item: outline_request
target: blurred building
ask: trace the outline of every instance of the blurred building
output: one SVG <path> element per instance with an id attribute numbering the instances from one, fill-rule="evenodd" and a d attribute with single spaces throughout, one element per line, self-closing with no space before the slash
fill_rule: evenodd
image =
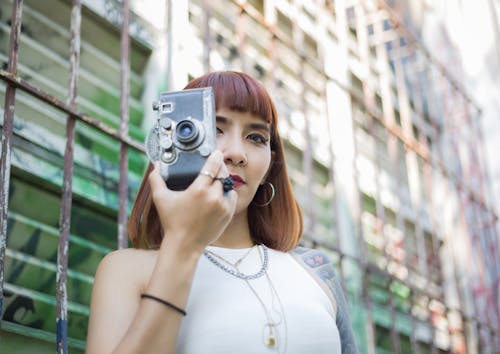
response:
<path id="1" fill-rule="evenodd" d="M 498 226 L 484 154 L 481 111 L 460 80 L 462 68 L 457 48 L 440 32 L 438 47 L 411 16 L 412 2 L 337 0 L 281 0 L 159 1 L 132 0 L 130 20 L 129 137 L 141 145 L 155 117 L 149 106 L 161 91 L 183 88 L 188 80 L 210 70 L 242 70 L 260 79 L 271 92 L 280 113 L 280 131 L 285 139 L 290 175 L 305 216 L 304 245 L 325 249 L 338 270 L 347 294 L 358 345 L 361 353 L 497 353 L 500 349 L 500 260 Z M 0 352 L 53 352 L 56 332 L 56 280 L 67 113 L 51 99 L 66 103 L 71 62 L 70 37 L 71 3 L 63 0 L 25 0 L 22 6 L 21 29 L 17 73 L 9 66 L 12 0 L 0 4 L 0 100 L 3 121 L 7 86 L 16 86 L 7 222 L 5 254 L 0 264 L 4 271 Z M 82 0 L 76 110 L 104 125 L 90 124 L 79 118 L 76 123 L 72 202 L 67 274 L 68 344 L 71 352 L 84 351 L 93 273 L 100 259 L 117 245 L 117 226 L 120 142 L 105 129 L 120 130 L 120 30 L 123 6 L 118 0 Z M 132 203 L 147 162 L 140 150 L 128 149 L 128 208 Z"/>

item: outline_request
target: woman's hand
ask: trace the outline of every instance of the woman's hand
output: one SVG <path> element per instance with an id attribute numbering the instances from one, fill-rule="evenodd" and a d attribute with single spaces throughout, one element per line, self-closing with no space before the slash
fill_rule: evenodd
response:
<path id="1" fill-rule="evenodd" d="M 229 174 L 223 161 L 223 154 L 216 149 L 208 158 L 202 170 L 204 173 L 199 175 L 185 191 L 171 191 L 166 185 L 159 172 L 159 163 L 155 163 L 155 167 L 148 177 L 151 186 L 153 202 L 158 212 L 164 233 L 164 238 L 162 245 L 167 241 L 170 245 L 174 242 L 176 246 L 189 251 L 201 252 L 208 244 L 213 242 L 222 234 L 234 215 L 237 198 L 237 193 L 233 190 L 224 193 L 221 181 L 210 176 L 227 177 Z"/>
<path id="2" fill-rule="evenodd" d="M 236 207 L 237 193 L 232 190 L 224 194 L 221 182 L 211 177 L 227 177 L 228 173 L 220 151 L 215 151 L 208 159 L 201 173 L 185 191 L 173 191 L 169 189 L 160 174 L 158 163 L 148 177 L 151 186 L 153 202 L 156 207 L 164 232 L 164 237 L 159 252 L 127 249 L 113 252 L 105 257 L 99 266 L 95 279 L 93 289 L 87 346 L 87 353 L 174 353 L 181 320 L 179 313 L 157 302 L 149 300 L 141 300 L 140 295 L 146 293 L 168 301 L 181 308 L 185 308 L 199 258 L 204 248 L 219 237 L 232 219 Z"/>

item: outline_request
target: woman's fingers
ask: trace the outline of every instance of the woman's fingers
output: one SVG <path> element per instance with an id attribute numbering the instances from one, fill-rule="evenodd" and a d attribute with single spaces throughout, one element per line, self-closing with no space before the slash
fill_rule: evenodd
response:
<path id="1" fill-rule="evenodd" d="M 215 150 L 208 158 L 205 164 L 200 172 L 198 177 L 195 179 L 190 188 L 193 189 L 210 189 L 216 179 L 220 179 L 222 182 L 221 174 L 223 173 L 224 177 L 227 177 L 227 170 L 223 162 L 223 155 L 221 151 Z M 154 167 L 149 176 L 149 181 L 153 195 L 159 193 L 167 193 L 170 191 L 167 186 L 160 173 L 160 164 L 158 161 L 154 163 Z"/>
<path id="2" fill-rule="evenodd" d="M 218 175 L 222 165 L 223 165 L 223 155 L 221 151 L 215 150 L 208 158 L 199 175 L 192 184 L 196 188 L 206 188 L 213 184 L 214 180 Z"/>
<path id="3" fill-rule="evenodd" d="M 191 247 L 203 247 L 219 237 L 233 216 L 236 208 L 237 194 L 233 189 L 225 192 L 223 187 L 224 177 L 228 177 L 228 172 L 223 160 L 223 155 L 221 151 L 214 151 L 208 158 L 199 175 L 185 191 L 173 191 L 168 188 L 160 173 L 160 162 L 155 163 L 154 167 L 149 176 L 149 181 L 155 206 L 157 210 L 164 233 L 185 244 L 191 244 Z M 196 223 L 191 222 L 196 219 Z"/>
<path id="4" fill-rule="evenodd" d="M 156 161 L 154 164 L 154 168 L 151 172 L 148 177 L 149 182 L 153 193 L 157 191 L 160 191 L 166 189 L 166 184 L 160 174 L 160 162 Z"/>

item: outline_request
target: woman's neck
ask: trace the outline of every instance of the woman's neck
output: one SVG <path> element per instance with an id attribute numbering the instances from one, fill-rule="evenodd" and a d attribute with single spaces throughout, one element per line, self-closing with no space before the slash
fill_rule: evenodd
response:
<path id="1" fill-rule="evenodd" d="M 248 222 L 247 214 L 244 212 L 234 216 L 232 220 L 223 233 L 216 241 L 210 245 L 221 247 L 230 248 L 244 248 L 251 247 L 255 244 L 251 237 Z"/>

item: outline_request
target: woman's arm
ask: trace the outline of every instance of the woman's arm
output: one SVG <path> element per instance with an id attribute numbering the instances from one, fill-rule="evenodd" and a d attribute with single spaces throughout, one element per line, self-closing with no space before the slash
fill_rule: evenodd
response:
<path id="1" fill-rule="evenodd" d="M 87 346 L 87 353 L 174 353 L 178 332 L 182 317 L 181 313 L 152 299 L 141 299 L 141 293 L 146 293 L 169 302 L 181 308 L 185 308 L 197 263 L 206 245 L 216 240 L 228 225 L 234 213 L 237 195 L 233 190 L 224 194 L 220 181 L 214 181 L 206 175 L 200 175 L 186 191 L 178 192 L 168 190 L 156 166 L 149 178 L 154 203 L 164 230 L 164 238 L 155 260 L 145 254 L 152 251 L 127 250 L 115 251 L 104 258 L 98 268 L 93 289 Z M 212 154 L 203 169 L 215 176 L 227 175 L 221 153 L 217 151 Z"/>
<path id="2" fill-rule="evenodd" d="M 181 308 L 185 308 L 193 276 L 199 255 L 195 254 L 183 254 L 172 247 L 165 247 L 158 256 L 148 285 L 141 284 L 141 277 L 140 272 L 151 272 L 152 267 L 149 256 L 145 255 L 146 251 L 125 250 L 113 252 L 105 257 L 101 263 L 96 274 L 92 297 L 87 346 L 87 353 L 154 353 L 158 352 L 167 353 L 173 353 L 182 315 L 176 311 L 162 304 L 152 300 L 140 298 L 141 293 L 147 293 L 166 300 Z"/>

